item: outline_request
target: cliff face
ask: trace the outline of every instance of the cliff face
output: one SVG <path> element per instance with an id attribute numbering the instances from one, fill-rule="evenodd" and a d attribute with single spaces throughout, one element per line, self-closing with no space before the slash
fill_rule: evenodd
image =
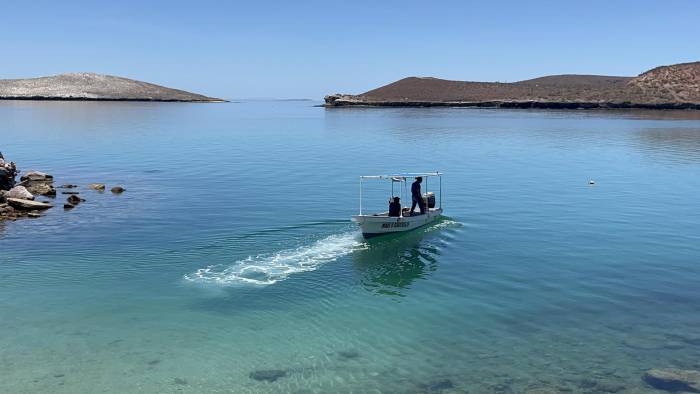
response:
<path id="1" fill-rule="evenodd" d="M 73 73 L 54 76 L 26 79 L 18 79 L 0 80 L 0 99 L 86 100 L 163 101 L 198 102 L 219 102 L 224 100 L 209 97 L 184 91 L 120 77 L 90 73 Z"/>
<path id="2" fill-rule="evenodd" d="M 482 106 L 564 108 L 695 108 L 700 109 L 700 62 L 655 68 L 636 77 L 584 75 L 563 75 L 549 76 L 512 83 L 474 82 L 454 81 L 431 78 L 410 77 L 358 95 L 332 95 L 326 97 L 326 106 L 364 105 L 385 106 Z"/>

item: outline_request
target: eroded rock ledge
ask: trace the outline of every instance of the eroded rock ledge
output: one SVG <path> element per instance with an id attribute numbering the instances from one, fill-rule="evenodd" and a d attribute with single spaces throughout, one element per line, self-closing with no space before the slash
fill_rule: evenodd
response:
<path id="1" fill-rule="evenodd" d="M 386 101 L 364 100 L 361 96 L 343 95 L 329 95 L 324 98 L 326 107 L 452 107 L 510 108 L 531 109 L 662 109 L 666 110 L 685 109 L 693 109 L 700 110 L 700 103 L 646 103 L 624 102 L 566 102 L 544 101 L 429 101 Z"/>

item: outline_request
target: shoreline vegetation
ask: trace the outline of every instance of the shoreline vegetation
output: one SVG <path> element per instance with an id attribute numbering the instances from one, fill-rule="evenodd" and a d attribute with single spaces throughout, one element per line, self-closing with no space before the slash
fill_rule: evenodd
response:
<path id="1" fill-rule="evenodd" d="M 454 81 L 428 77 L 409 77 L 358 95 L 342 94 L 327 95 L 324 99 L 326 108 L 357 106 L 366 107 L 480 107 L 503 108 L 572 109 L 686 109 L 700 110 L 700 62 L 694 62 L 658 67 L 634 77 L 588 75 L 557 75 L 510 83 Z"/>
<path id="2" fill-rule="evenodd" d="M 138 101 L 161 102 L 188 102 L 207 103 L 228 102 L 223 99 L 210 97 L 185 91 L 121 77 L 91 73 L 70 73 L 53 76 L 24 79 L 8 79 L 0 80 L 0 100 L 30 100 L 63 101 Z"/>

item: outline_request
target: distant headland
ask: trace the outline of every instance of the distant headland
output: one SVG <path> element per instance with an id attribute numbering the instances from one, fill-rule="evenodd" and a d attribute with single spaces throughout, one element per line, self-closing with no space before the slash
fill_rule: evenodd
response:
<path id="1" fill-rule="evenodd" d="M 153 84 L 115 76 L 90 73 L 70 73 L 53 76 L 25 79 L 10 79 L 0 80 L 0 100 L 78 100 L 101 101 L 148 101 L 171 102 L 225 102 L 225 100 L 165 87 Z"/>
<path id="2" fill-rule="evenodd" d="M 512 83 L 455 81 L 432 78 L 409 77 L 358 95 L 336 94 L 325 97 L 325 107 L 362 106 L 399 107 L 425 107 L 429 106 L 575 109 L 614 108 L 679 109 L 700 109 L 700 62 L 694 62 L 654 68 L 635 77 L 584 75 L 555 75 Z"/>

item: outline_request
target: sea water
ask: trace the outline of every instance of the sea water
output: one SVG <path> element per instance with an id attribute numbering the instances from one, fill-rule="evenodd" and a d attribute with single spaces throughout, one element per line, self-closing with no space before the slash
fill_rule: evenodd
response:
<path id="1" fill-rule="evenodd" d="M 468 392 L 473 393 L 548 392 L 653 392 L 640 378 L 650 368 L 700 369 L 700 116 L 693 112 L 551 111 L 428 108 L 392 109 L 322 109 L 313 102 L 246 101 L 226 104 L 31 102 L 0 102 L 0 150 L 23 170 L 41 170 L 54 175 L 57 185 L 74 182 L 85 201 L 72 210 L 63 212 L 61 188 L 52 208 L 41 218 L 0 224 L 0 392 L 189 392 Z M 348 218 L 359 210 L 359 175 L 442 170 L 444 219 L 416 231 L 364 241 Z M 390 184 L 366 182 L 364 210 L 386 210 Z M 121 196 L 85 189 L 90 182 L 125 186 Z"/>

